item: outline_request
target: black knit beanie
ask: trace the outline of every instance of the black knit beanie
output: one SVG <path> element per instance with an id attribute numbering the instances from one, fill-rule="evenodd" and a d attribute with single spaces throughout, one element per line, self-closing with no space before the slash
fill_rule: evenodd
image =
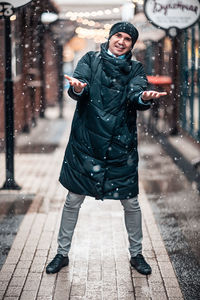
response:
<path id="1" fill-rule="evenodd" d="M 110 39 L 112 35 L 116 34 L 118 32 L 124 32 L 130 35 L 132 39 L 132 48 L 137 40 L 139 33 L 138 35 L 138 30 L 132 24 L 128 22 L 117 22 L 119 23 L 115 23 L 111 28 L 109 34 L 109 36 L 108 40 Z"/>

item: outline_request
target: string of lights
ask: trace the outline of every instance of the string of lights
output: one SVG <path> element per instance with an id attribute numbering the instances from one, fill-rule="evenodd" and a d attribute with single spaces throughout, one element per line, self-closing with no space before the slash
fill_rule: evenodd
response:
<path id="1" fill-rule="evenodd" d="M 108 37 L 109 31 L 108 27 L 109 28 L 111 28 L 112 24 L 110 24 L 109 27 L 107 26 L 106 29 L 89 29 L 81 27 L 77 27 L 76 30 L 77 35 L 81 38 L 94 39 L 94 40 L 96 43 L 100 43 L 105 42 L 107 37 Z M 105 24 L 107 25 L 109 24 Z"/>
<path id="2" fill-rule="evenodd" d="M 103 23 L 98 21 L 94 21 L 94 17 L 95 18 L 101 17 L 103 19 L 104 16 L 112 16 L 113 14 L 117 14 L 116 15 L 121 13 L 121 7 L 115 7 L 111 9 L 105 9 L 94 11 L 69 11 L 65 14 L 65 18 L 67 18 L 80 24 L 81 25 L 76 28 L 76 33 L 80 38 L 89 39 L 94 39 L 95 43 L 100 43 L 105 42 L 107 37 L 108 37 L 110 28 L 113 24 L 113 22 L 104 24 Z M 144 1 L 142 0 L 133 0 L 131 1 L 133 5 L 143 5 Z M 86 28 L 87 26 L 92 28 Z"/>
<path id="3" fill-rule="evenodd" d="M 95 11 L 76 12 L 70 11 L 65 14 L 66 17 L 73 21 L 76 21 L 77 18 L 92 18 L 100 16 L 101 18 L 104 15 L 111 15 L 112 13 L 117 14 L 120 12 L 120 8 L 116 7 L 112 9 L 99 10 Z"/>
<path id="4" fill-rule="evenodd" d="M 76 28 L 76 32 L 79 38 L 95 39 L 93 40 L 97 43 L 99 43 L 104 42 L 108 36 L 112 23 L 108 23 L 104 24 L 97 21 L 92 20 L 92 18 L 99 16 L 103 17 L 103 15 L 119 14 L 120 12 L 120 8 L 116 7 L 112 9 L 99 10 L 95 11 L 88 12 L 90 11 L 82 12 L 74 12 L 70 11 L 65 14 L 65 17 L 69 18 L 71 21 L 75 21 L 78 23 L 83 25 L 84 26 L 88 26 L 93 28 L 87 28 L 80 26 Z"/>
<path id="5" fill-rule="evenodd" d="M 143 5 L 144 4 L 144 0 L 132 0 L 132 1 L 134 4 Z"/>

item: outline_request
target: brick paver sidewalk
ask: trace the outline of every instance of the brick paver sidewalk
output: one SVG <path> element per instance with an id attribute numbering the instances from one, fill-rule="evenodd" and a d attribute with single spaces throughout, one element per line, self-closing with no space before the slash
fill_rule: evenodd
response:
<path id="1" fill-rule="evenodd" d="M 174 271 L 166 251 L 149 204 L 141 184 L 140 202 L 143 214 L 143 228 L 144 236 L 143 247 L 145 256 L 152 267 L 153 271 L 150 276 L 143 276 L 130 268 L 127 236 L 124 224 L 122 207 L 119 201 L 110 200 L 100 201 L 87 197 L 81 209 L 69 257 L 70 261 L 69 266 L 62 269 L 58 274 L 48 276 L 45 272 L 45 265 L 52 259 L 56 252 L 57 245 L 56 241 L 58 232 L 62 207 L 65 199 L 66 192 L 57 181 L 67 139 L 63 137 L 60 146 L 51 154 L 23 154 L 16 156 L 16 177 L 23 188 L 19 193 L 35 194 L 34 199 L 20 226 L 19 230 L 5 263 L 0 273 L 0 299 L 47 300 L 47 299 L 64 300 L 86 299 L 127 300 L 134 299 L 139 300 L 153 299 L 157 300 L 174 299 L 183 299 Z M 67 106 L 67 117 L 69 121 L 71 115 L 70 104 Z M 4 162 L 1 156 L 0 161 Z M 69 132 L 69 123 L 67 128 Z"/>

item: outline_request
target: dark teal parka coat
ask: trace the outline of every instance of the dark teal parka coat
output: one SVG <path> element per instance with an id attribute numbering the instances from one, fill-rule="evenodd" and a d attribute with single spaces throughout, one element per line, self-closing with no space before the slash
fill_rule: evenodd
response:
<path id="1" fill-rule="evenodd" d="M 72 124 L 70 138 L 65 153 L 59 180 L 63 186 L 73 193 L 91 196 L 97 199 L 128 199 L 137 196 L 138 192 L 138 163 L 137 140 L 137 131 L 136 124 L 137 110 L 146 110 L 151 106 L 139 103 L 139 96 L 147 88 L 147 80 L 141 63 L 137 61 L 131 60 L 131 53 L 128 53 L 124 59 L 117 58 L 110 56 L 107 52 L 107 44 L 102 44 L 100 53 L 91 51 L 85 54 L 78 63 L 73 76 L 83 82 L 88 83 L 82 94 L 78 95 L 74 93 L 71 87 L 69 89 L 69 94 L 73 99 L 77 100 L 77 104 Z"/>

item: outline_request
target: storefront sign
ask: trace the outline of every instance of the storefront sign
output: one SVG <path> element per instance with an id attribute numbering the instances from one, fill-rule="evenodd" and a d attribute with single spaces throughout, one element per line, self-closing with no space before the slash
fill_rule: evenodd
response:
<path id="1" fill-rule="evenodd" d="M 9 0 L 7 1 L 3 0 L 5 1 L 0 1 L 0 5 L 4 5 L 2 4 L 6 5 L 10 4 L 11 6 L 15 8 L 23 6 L 29 3 L 30 2 L 32 1 L 30 0 Z"/>
<path id="2" fill-rule="evenodd" d="M 200 4 L 198 0 L 146 0 L 144 6 L 145 14 L 152 24 L 160 28 L 167 30 L 171 28 L 185 29 L 191 26 L 196 23 L 199 18 L 200 14 Z"/>
<path id="3" fill-rule="evenodd" d="M 0 17 L 9 17 L 13 15 L 14 13 L 14 9 L 12 5 L 8 3 L 3 2 L 1 3 L 0 1 Z"/>

